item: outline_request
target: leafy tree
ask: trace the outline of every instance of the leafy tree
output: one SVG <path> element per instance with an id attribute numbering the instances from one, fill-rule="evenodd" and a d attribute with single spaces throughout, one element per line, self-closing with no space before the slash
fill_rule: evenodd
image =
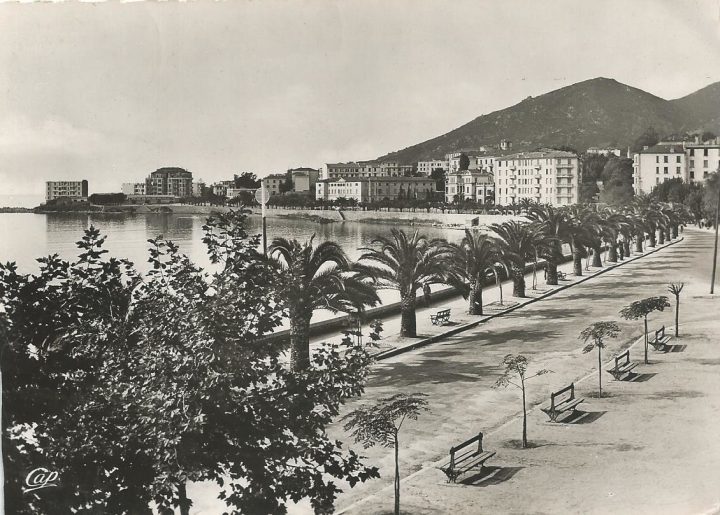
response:
<path id="1" fill-rule="evenodd" d="M 714 132 L 710 131 L 704 131 L 701 136 L 702 141 L 705 142 L 717 138 L 717 136 Z"/>
<path id="2" fill-rule="evenodd" d="M 361 442 L 366 449 L 377 444 L 389 448 L 394 448 L 395 462 L 394 491 L 395 493 L 394 510 L 395 515 L 400 515 L 400 483 L 399 460 L 399 434 L 405 419 L 416 420 L 421 412 L 429 411 L 428 404 L 424 399 L 428 395 L 421 393 L 404 394 L 400 393 L 389 397 L 381 398 L 375 406 L 362 406 L 341 418 L 345 421 L 344 429 L 352 434 L 356 442 Z"/>
<path id="3" fill-rule="evenodd" d="M 287 310 L 290 322 L 291 363 L 294 370 L 300 371 L 310 367 L 310 324 L 313 312 L 319 309 L 326 309 L 335 312 L 361 313 L 365 306 L 373 306 L 380 302 L 374 288 L 365 278 L 353 270 L 353 266 L 340 246 L 334 242 L 326 241 L 314 248 L 313 244 L 314 234 L 308 243 L 302 244 L 296 240 L 275 237 L 267 252 L 277 265 L 276 269 L 280 278 L 278 290 L 280 305 Z"/>
<path id="4" fill-rule="evenodd" d="M 399 291 L 401 299 L 401 337 L 416 337 L 416 319 L 415 312 L 417 291 L 425 285 L 444 284 L 446 280 L 446 268 L 452 257 L 452 250 L 444 239 L 429 240 L 416 230 L 410 237 L 403 230 L 391 229 L 391 238 L 377 237 L 370 243 L 376 247 L 362 248 L 363 253 L 359 259 L 363 264 L 363 273 L 377 279 L 377 289 L 393 289 Z"/>
<path id="5" fill-rule="evenodd" d="M 613 156 L 607 162 L 602 172 L 602 178 L 604 186 L 603 190 L 600 194 L 600 201 L 612 205 L 624 205 L 630 201 L 634 196 L 633 183 L 633 160 L 626 158 Z"/>
<path id="6" fill-rule="evenodd" d="M 261 187 L 261 180 L 257 177 L 255 173 L 249 172 L 243 172 L 239 175 L 235 174 L 233 179 L 234 181 L 234 186 L 237 188 L 246 188 L 253 189 Z"/>
<path id="7" fill-rule="evenodd" d="M 340 478 L 352 484 L 377 476 L 377 469 L 365 467 L 354 452 L 346 452 L 324 432 L 346 398 L 361 394 L 371 358 L 364 347 L 346 337 L 341 345 L 326 345 L 313 355 L 313 368 L 299 373 L 283 364 L 284 347 L 262 338 L 281 322 L 275 291 L 277 276 L 257 252 L 258 240 L 244 234 L 244 214 L 232 212 L 208 219 L 204 241 L 217 270 L 209 276 L 184 257 L 171 241 L 150 240 L 150 273 L 139 277 L 129 262 L 103 257 L 103 238 L 91 227 L 79 244 L 81 253 L 77 261 L 65 262 L 54 256 L 42 259 L 37 275 L 20 275 L 12 264 L 0 265 L 0 334 L 3 338 L 4 438 L 8 509 L 15 513 L 54 513 L 59 505 L 70 511 L 147 514 L 151 500 L 164 512 L 174 507 L 187 514 L 191 504 L 184 487 L 187 481 L 211 480 L 226 488 L 220 496 L 232 510 L 247 513 L 286 513 L 286 500 L 308 498 L 316 511 L 330 511 L 338 489 L 330 478 Z M 63 481 L 51 498 L 23 496 L 19 479 L 39 463 L 60 473 Z"/>
<path id="8" fill-rule="evenodd" d="M 636 301 L 627 306 L 620 311 L 620 315 L 625 319 L 630 320 L 644 319 L 644 337 L 645 351 L 644 358 L 645 364 L 648 364 L 648 337 L 647 318 L 653 311 L 663 311 L 667 307 L 671 307 L 666 296 L 658 296 L 656 297 L 651 297 Z"/>
<path id="9" fill-rule="evenodd" d="M 680 283 L 678 284 L 670 284 L 668 287 L 668 291 L 674 295 L 676 303 L 675 316 L 675 333 L 676 339 L 679 335 L 679 313 L 680 299 L 680 295 L 684 287 L 684 283 Z"/>
<path id="10" fill-rule="evenodd" d="M 619 326 L 614 321 L 604 321 L 600 322 L 596 322 L 585 328 L 580 334 L 579 338 L 585 345 L 582 352 L 586 353 L 591 351 L 596 347 L 598 351 L 598 369 L 599 391 L 599 397 L 602 397 L 602 362 L 601 351 L 605 346 L 604 341 L 608 338 L 616 338 L 620 331 Z"/>
<path id="11" fill-rule="evenodd" d="M 287 170 L 284 179 L 282 183 L 280 183 L 279 188 L 280 193 L 293 192 L 294 186 L 292 178 L 292 174 L 291 170 Z"/>
<path id="12" fill-rule="evenodd" d="M 508 221 L 501 224 L 492 224 L 491 229 L 500 237 L 502 254 L 510 269 L 510 274 L 513 279 L 513 295 L 517 297 L 525 297 L 525 263 L 533 259 L 538 249 L 546 249 L 548 244 L 541 227 L 535 224 L 523 223 L 515 221 Z"/>
<path id="13" fill-rule="evenodd" d="M 470 160 L 468 156 L 464 153 L 462 153 L 459 157 L 458 166 L 460 171 L 463 171 L 468 170 L 470 164 Z"/>
<path id="14" fill-rule="evenodd" d="M 106 193 L 104 194 L 94 194 L 90 195 L 88 199 L 92 204 L 103 205 L 116 205 L 124 203 L 127 199 L 127 195 L 123 193 Z"/>
<path id="15" fill-rule="evenodd" d="M 580 202 L 593 202 L 597 201 L 598 196 L 600 192 L 600 189 L 595 181 L 583 181 L 580 185 Z"/>
<path id="16" fill-rule="evenodd" d="M 454 253 L 449 279 L 452 285 L 459 289 L 464 298 L 469 299 L 468 313 L 472 315 L 483 315 L 483 288 L 485 280 L 496 265 L 502 266 L 502 254 L 497 240 L 478 231 L 465 230 L 465 235 L 459 245 L 452 245 Z"/>
<path id="17" fill-rule="evenodd" d="M 550 370 L 544 369 L 538 371 L 534 374 L 526 377 L 528 365 L 528 359 L 522 355 L 507 354 L 500 364 L 505 367 L 503 374 L 495 383 L 495 388 L 511 385 L 521 390 L 522 394 L 523 419 L 522 440 L 522 448 L 527 448 L 527 420 L 526 397 L 526 381 L 538 376 L 552 372 Z M 516 378 L 516 383 L 512 380 Z"/>
<path id="18" fill-rule="evenodd" d="M 434 168 L 431 173 L 431 178 L 435 181 L 436 185 L 436 191 L 440 191 L 445 192 L 446 173 L 444 169 L 440 168 Z"/>
<path id="19" fill-rule="evenodd" d="M 608 156 L 601 154 L 585 154 L 582 156 L 583 172 L 583 182 L 589 182 L 594 183 L 598 181 L 604 180 L 603 171 L 608 161 Z"/>
<path id="20" fill-rule="evenodd" d="M 633 152 L 638 152 L 642 151 L 645 146 L 650 147 L 655 145 L 660 141 L 660 137 L 656 130 L 652 127 L 648 127 L 643 134 L 640 135 L 635 141 L 632 146 Z"/>

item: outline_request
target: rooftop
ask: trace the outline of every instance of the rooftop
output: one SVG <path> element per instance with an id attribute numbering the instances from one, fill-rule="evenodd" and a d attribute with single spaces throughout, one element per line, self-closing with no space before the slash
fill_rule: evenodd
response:
<path id="1" fill-rule="evenodd" d="M 498 158 L 498 160 L 532 159 L 543 158 L 548 158 L 571 157 L 577 158 L 576 154 L 572 152 L 549 149 L 547 150 L 528 152 L 524 152 L 506 155 Z"/>
<path id="2" fill-rule="evenodd" d="M 682 144 L 671 144 L 667 145 L 656 145 L 640 151 L 641 154 L 653 154 L 684 153 L 684 149 Z"/>

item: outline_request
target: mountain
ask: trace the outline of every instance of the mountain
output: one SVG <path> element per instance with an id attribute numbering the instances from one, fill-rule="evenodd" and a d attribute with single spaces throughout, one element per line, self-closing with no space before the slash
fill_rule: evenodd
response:
<path id="1" fill-rule="evenodd" d="M 624 149 L 649 127 L 654 127 L 660 135 L 682 132 L 693 129 L 717 129 L 720 122 L 720 115 L 717 108 L 720 104 L 720 83 L 716 83 L 688 96 L 670 101 L 608 78 L 597 78 L 581 82 L 535 97 L 530 97 L 511 107 L 480 116 L 460 127 L 443 135 L 383 156 L 379 160 L 397 160 L 404 164 L 441 157 L 447 152 L 476 149 L 482 146 L 497 146 L 501 139 L 510 139 L 513 143 L 512 151 L 530 150 L 540 147 L 569 146 L 582 151 L 591 146 L 617 146 Z"/>

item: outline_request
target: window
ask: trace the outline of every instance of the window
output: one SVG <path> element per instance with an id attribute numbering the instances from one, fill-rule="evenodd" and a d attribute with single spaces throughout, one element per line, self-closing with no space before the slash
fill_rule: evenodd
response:
<path id="1" fill-rule="evenodd" d="M 664 156 L 664 162 L 667 163 L 668 163 L 668 156 Z"/>
<path id="2" fill-rule="evenodd" d="M 679 167 L 676 167 L 676 174 L 680 174 L 681 172 L 681 167 L 677 166 Z"/>
<path id="3" fill-rule="evenodd" d="M 692 169 L 694 166 L 694 159 L 692 158 L 690 158 L 690 162 L 689 164 Z"/>
<path id="4" fill-rule="evenodd" d="M 660 179 L 658 176 L 656 179 L 656 184 L 659 184 L 660 183 Z"/>
<path id="5" fill-rule="evenodd" d="M 660 171 L 659 167 L 656 167 L 656 174 L 659 174 L 660 172 Z"/>
<path id="6" fill-rule="evenodd" d="M 664 174 L 668 174 L 668 167 L 664 167 Z"/>
<path id="7" fill-rule="evenodd" d="M 690 178 L 693 179 L 694 179 L 694 171 L 690 171 Z"/>
<path id="8" fill-rule="evenodd" d="M 659 160 L 659 156 L 656 156 L 656 163 L 657 163 L 661 162 Z"/>
<path id="9" fill-rule="evenodd" d="M 708 160 L 704 160 L 703 163 L 703 168 L 707 168 L 708 166 Z"/>
<path id="10" fill-rule="evenodd" d="M 706 158 L 708 155 L 708 149 L 704 149 L 704 154 L 703 154 Z"/>
<path id="11" fill-rule="evenodd" d="M 681 163 L 681 156 L 676 156 L 676 163 Z"/>

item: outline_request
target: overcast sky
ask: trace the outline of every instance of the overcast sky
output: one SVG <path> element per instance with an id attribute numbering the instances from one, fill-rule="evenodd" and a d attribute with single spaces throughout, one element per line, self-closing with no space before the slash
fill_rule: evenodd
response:
<path id="1" fill-rule="evenodd" d="M 369 159 L 442 134 L 480 115 L 515 104 L 524 98 L 597 76 L 609 77 L 668 99 L 683 96 L 720 79 L 720 4 L 718 0 L 468 1 L 381 0 L 233 1 L 228 2 L 96 4 L 0 4 L 0 194 L 42 193 L 45 179 L 89 179 L 91 192 L 119 191 L 121 182 L 138 181 L 160 166 L 182 166 L 209 182 L 252 170 L 260 176 L 298 166 L 317 166 L 326 161 Z"/>

